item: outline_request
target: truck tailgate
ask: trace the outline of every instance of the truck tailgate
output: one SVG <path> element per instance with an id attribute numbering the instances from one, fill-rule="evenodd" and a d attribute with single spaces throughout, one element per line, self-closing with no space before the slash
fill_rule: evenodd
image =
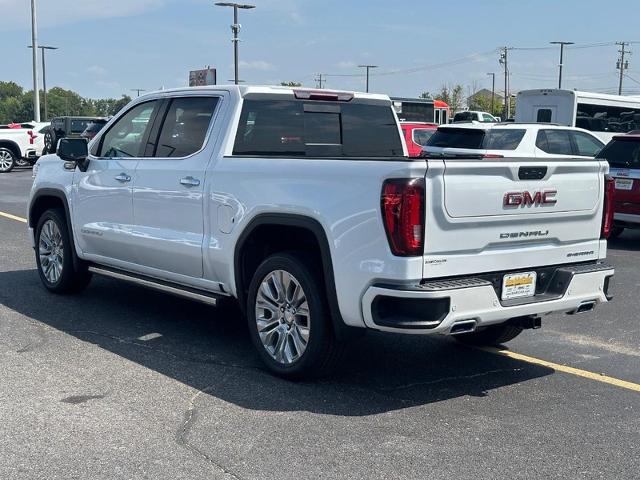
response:
<path id="1" fill-rule="evenodd" d="M 429 159 L 426 177 L 426 211 L 424 262 L 424 278 L 431 278 L 520 269 L 587 261 L 605 256 L 605 243 L 600 241 L 604 188 L 604 175 L 608 170 L 607 162 L 574 160 L 482 159 Z"/>

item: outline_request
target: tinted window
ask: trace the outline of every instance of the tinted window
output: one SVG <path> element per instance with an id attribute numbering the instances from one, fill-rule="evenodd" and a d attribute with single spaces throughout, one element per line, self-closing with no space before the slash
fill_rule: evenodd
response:
<path id="1" fill-rule="evenodd" d="M 586 104 L 578 104 L 577 109 L 576 122 L 576 126 L 593 131 L 598 131 L 621 132 L 625 133 L 634 130 L 640 129 L 640 108 L 606 106 Z"/>
<path id="2" fill-rule="evenodd" d="M 142 142 L 150 126 L 150 119 L 157 105 L 157 101 L 151 101 L 137 105 L 131 109 L 115 122 L 105 134 L 102 138 L 99 156 L 104 157 L 140 157 L 142 154 Z"/>
<path id="3" fill-rule="evenodd" d="M 218 101 L 217 97 L 187 97 L 172 99 L 164 120 L 154 156 L 159 157 L 186 157 L 200 150 L 203 146 L 207 131 Z"/>
<path id="4" fill-rule="evenodd" d="M 437 131 L 434 129 L 413 129 L 413 141 L 417 144 L 421 146 L 426 146 L 427 142 L 433 135 Z"/>
<path id="5" fill-rule="evenodd" d="M 90 121 L 88 120 L 71 120 L 70 131 L 72 133 L 82 133 L 86 128 Z"/>
<path id="6" fill-rule="evenodd" d="M 417 102 L 401 101 L 395 100 L 394 103 L 398 118 L 403 121 L 412 122 L 433 122 L 435 116 L 433 103 L 429 102 Z"/>
<path id="7" fill-rule="evenodd" d="M 574 132 L 576 131 L 570 133 L 573 137 L 577 148 L 577 154 L 581 156 L 587 156 L 594 157 L 600 150 L 604 145 L 604 144 L 590 135 L 582 132 Z"/>
<path id="8" fill-rule="evenodd" d="M 609 163 L 611 167 L 618 168 L 635 168 L 640 169 L 640 141 L 636 139 L 620 140 L 614 139 L 605 146 L 595 157 L 599 159 L 606 159 Z"/>
<path id="9" fill-rule="evenodd" d="M 538 109 L 537 113 L 537 117 L 536 121 L 542 123 L 550 123 L 552 119 L 552 113 L 551 109 Z"/>
<path id="10" fill-rule="evenodd" d="M 459 112 L 454 115 L 454 117 L 453 121 L 456 122 L 470 122 L 474 120 L 475 120 L 474 115 L 470 112 Z"/>
<path id="11" fill-rule="evenodd" d="M 86 128 L 85 132 L 96 133 L 97 133 L 103 128 L 106 123 L 106 121 L 92 121 L 94 122 L 90 122 Z"/>
<path id="12" fill-rule="evenodd" d="M 475 129 L 453 128 L 439 128 L 431 137 L 427 142 L 427 146 L 447 148 L 480 149 L 484 140 L 485 130 Z"/>
<path id="13" fill-rule="evenodd" d="M 492 129 L 487 132 L 484 142 L 483 148 L 490 150 L 515 150 L 518 146 L 523 138 L 526 131 L 523 129 Z"/>
<path id="14" fill-rule="evenodd" d="M 495 122 L 495 118 L 489 114 L 482 114 L 483 118 L 483 122 L 487 123 L 491 123 Z"/>
<path id="15" fill-rule="evenodd" d="M 550 154 L 565 155 L 573 155 L 572 145 L 569 133 L 567 130 L 553 129 L 555 130 L 540 130 L 537 137 L 536 146 L 545 152 Z"/>
<path id="16" fill-rule="evenodd" d="M 492 129 L 487 131 L 479 129 L 466 128 L 440 128 L 429 140 L 426 145 L 430 146 L 448 148 L 477 149 L 515 150 L 524 136 L 525 129 Z"/>
<path id="17" fill-rule="evenodd" d="M 340 156 L 357 157 L 362 156 L 383 157 L 403 155 L 401 140 L 392 110 L 389 105 L 374 105 L 354 103 L 320 102 L 292 100 L 261 100 L 245 99 L 237 132 L 233 151 L 234 155 L 313 156 Z"/>

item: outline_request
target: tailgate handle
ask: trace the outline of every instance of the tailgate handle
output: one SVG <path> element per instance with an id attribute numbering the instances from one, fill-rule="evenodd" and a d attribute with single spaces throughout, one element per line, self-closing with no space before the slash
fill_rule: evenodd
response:
<path id="1" fill-rule="evenodd" d="M 547 166 L 537 167 L 531 167 L 521 166 L 518 172 L 518 176 L 520 180 L 540 180 L 544 178 L 547 172 Z"/>

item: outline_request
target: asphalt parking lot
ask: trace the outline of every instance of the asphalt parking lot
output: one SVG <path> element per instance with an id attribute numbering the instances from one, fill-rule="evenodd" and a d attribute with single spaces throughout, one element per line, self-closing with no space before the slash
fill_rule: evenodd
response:
<path id="1" fill-rule="evenodd" d="M 331 378 L 312 383 L 289 383 L 265 373 L 250 343 L 244 324 L 232 310 L 220 310 L 98 277 L 82 295 L 67 297 L 49 295 L 39 282 L 24 222 L 27 196 L 31 183 L 31 171 L 18 170 L 0 178 L 0 479 L 229 478 L 252 479 L 355 478 L 377 479 L 422 478 L 640 478 L 640 330 L 637 304 L 640 291 L 640 232 L 628 232 L 610 244 L 609 260 L 616 268 L 615 301 L 585 315 L 545 317 L 542 330 L 526 332 L 508 345 L 511 355 L 462 347 L 449 338 L 371 334 L 353 343 L 342 369 Z"/>

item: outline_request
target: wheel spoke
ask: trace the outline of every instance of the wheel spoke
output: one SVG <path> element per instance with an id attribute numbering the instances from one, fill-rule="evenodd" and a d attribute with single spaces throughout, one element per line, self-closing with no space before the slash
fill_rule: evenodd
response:
<path id="1" fill-rule="evenodd" d="M 40 260 L 40 267 L 44 276 L 48 282 L 53 283 L 57 282 L 62 277 L 64 261 L 63 238 L 60 230 L 56 223 L 52 220 L 47 220 L 42 227 L 40 231 L 40 237 L 38 241 L 38 252 Z"/>

